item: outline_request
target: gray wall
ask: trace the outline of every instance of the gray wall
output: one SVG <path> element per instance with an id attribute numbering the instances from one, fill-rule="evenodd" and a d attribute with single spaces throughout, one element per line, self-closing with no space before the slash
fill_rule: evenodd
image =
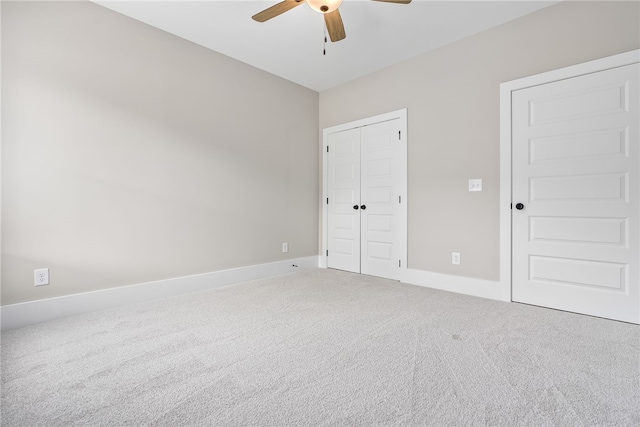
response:
<path id="1" fill-rule="evenodd" d="M 302 87 L 87 2 L 2 2 L 2 305 L 20 302 L 318 254 L 318 93 Z M 50 267 L 51 286 L 33 287 L 33 269 Z M 281 254 L 282 242 L 289 242 L 289 254 Z"/>
<path id="2" fill-rule="evenodd" d="M 406 107 L 409 111 L 409 268 L 494 280 L 498 280 L 499 86 L 501 82 L 634 49 L 640 48 L 639 2 L 571 2 L 560 4 L 319 94 L 87 2 L 2 2 L 2 305 L 317 254 L 319 129 Z M 33 288 L 33 268 L 51 267 L 51 286 Z M 484 178 L 483 193 L 467 193 L 468 178 Z M 462 252 L 462 265 L 450 265 L 451 251 Z M 282 255 L 280 244 L 290 243 L 290 254 Z M 288 112 L 297 111 L 295 122 Z"/>
<path id="3" fill-rule="evenodd" d="M 397 109 L 408 107 L 408 232 L 408 268 L 490 280 L 499 280 L 499 83 L 639 48 L 640 44 L 640 11 L 638 2 L 565 2 L 540 11 L 321 93 L 320 98 L 320 127 L 324 128 Z M 469 178 L 483 178 L 483 193 L 468 193 Z M 461 252 L 461 266 L 451 265 L 451 251 Z"/>

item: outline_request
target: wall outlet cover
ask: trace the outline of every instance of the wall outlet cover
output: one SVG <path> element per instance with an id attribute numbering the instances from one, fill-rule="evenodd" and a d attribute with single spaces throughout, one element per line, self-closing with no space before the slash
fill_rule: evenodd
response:
<path id="1" fill-rule="evenodd" d="M 477 192 L 482 191 L 482 179 L 469 179 L 469 192 Z"/>
<path id="2" fill-rule="evenodd" d="M 460 263 L 460 253 L 454 252 L 452 252 L 452 264 L 457 265 L 461 264 Z"/>
<path id="3" fill-rule="evenodd" d="M 43 269 L 38 269 L 34 270 L 34 285 L 36 286 L 40 286 L 49 285 L 49 271 L 48 267 Z"/>

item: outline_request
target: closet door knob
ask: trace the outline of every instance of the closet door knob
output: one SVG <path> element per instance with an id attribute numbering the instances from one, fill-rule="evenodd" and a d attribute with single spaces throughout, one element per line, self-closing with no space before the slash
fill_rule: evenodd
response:
<path id="1" fill-rule="evenodd" d="M 521 210 L 524 209 L 524 204 L 520 203 L 517 203 L 516 206 L 515 206 L 517 210 Z"/>
<path id="2" fill-rule="evenodd" d="M 354 210 L 358 210 L 359 206 L 358 208 L 358 205 L 354 205 L 353 208 Z"/>
<path id="3" fill-rule="evenodd" d="M 365 210 L 366 209 L 366 205 L 362 205 L 361 204 L 360 209 Z"/>

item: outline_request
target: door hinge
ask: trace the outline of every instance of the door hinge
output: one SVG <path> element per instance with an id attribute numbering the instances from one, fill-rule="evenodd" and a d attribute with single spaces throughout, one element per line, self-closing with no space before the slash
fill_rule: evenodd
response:
<path id="1" fill-rule="evenodd" d="M 399 204 L 401 204 L 401 196 L 399 196 Z"/>
<path id="2" fill-rule="evenodd" d="M 401 268 L 401 260 L 399 260 L 399 268 Z"/>
<path id="3" fill-rule="evenodd" d="M 328 149 L 326 150 L 328 154 L 329 150 L 329 146 L 325 147 Z"/>
<path id="4" fill-rule="evenodd" d="M 327 249 L 326 252 L 326 256 L 330 255 L 329 254 Z"/>
<path id="5" fill-rule="evenodd" d="M 510 209 L 513 209 L 513 203 L 510 204 Z"/>
<path id="6" fill-rule="evenodd" d="M 401 139 L 401 132 L 399 129 L 398 133 L 398 137 L 400 141 Z"/>
<path id="7" fill-rule="evenodd" d="M 329 204 L 329 198 L 326 199 L 326 204 Z"/>

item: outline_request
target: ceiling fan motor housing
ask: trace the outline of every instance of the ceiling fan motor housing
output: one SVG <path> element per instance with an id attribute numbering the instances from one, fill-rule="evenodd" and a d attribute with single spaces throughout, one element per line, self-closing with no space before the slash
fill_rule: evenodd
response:
<path id="1" fill-rule="evenodd" d="M 343 0 L 306 0 L 307 4 L 314 10 L 321 13 L 329 13 L 337 9 L 341 4 Z"/>

